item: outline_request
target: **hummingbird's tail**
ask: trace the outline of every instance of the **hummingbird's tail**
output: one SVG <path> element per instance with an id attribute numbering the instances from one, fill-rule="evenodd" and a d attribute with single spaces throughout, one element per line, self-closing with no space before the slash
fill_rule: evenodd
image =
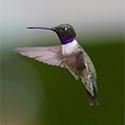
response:
<path id="1" fill-rule="evenodd" d="M 97 90 L 96 81 L 92 79 L 87 79 L 83 77 L 81 77 L 81 80 L 85 87 L 86 93 L 87 93 L 90 105 L 91 106 L 95 105 L 94 104 L 95 102 L 98 106 L 99 104 L 97 97 Z"/>
<path id="2" fill-rule="evenodd" d="M 93 86 L 94 94 L 94 95 L 93 97 L 87 89 L 86 90 L 88 97 L 90 105 L 91 106 L 93 106 L 95 102 L 98 106 L 99 105 L 99 101 L 98 101 L 96 88 Z"/>

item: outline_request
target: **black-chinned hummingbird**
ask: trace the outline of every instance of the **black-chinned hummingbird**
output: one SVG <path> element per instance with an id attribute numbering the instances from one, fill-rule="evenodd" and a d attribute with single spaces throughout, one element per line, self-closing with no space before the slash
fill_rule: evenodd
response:
<path id="1" fill-rule="evenodd" d="M 16 52 L 24 56 L 26 56 L 30 58 L 32 58 L 41 62 L 62 67 L 68 69 L 73 76 L 74 76 L 76 80 L 81 80 L 84 85 L 87 92 L 90 103 L 90 105 L 93 105 L 95 101 L 96 103 L 97 101 L 97 96 L 96 75 L 96 71 L 94 66 L 91 60 L 88 55 L 85 51 L 78 43 L 76 39 L 76 33 L 72 26 L 68 24 L 62 24 L 51 28 L 39 27 L 26 27 L 29 29 L 41 29 L 54 31 L 58 36 L 61 42 L 61 44 L 60 46 L 42 47 L 22 48 L 18 48 L 17 47 Z"/>

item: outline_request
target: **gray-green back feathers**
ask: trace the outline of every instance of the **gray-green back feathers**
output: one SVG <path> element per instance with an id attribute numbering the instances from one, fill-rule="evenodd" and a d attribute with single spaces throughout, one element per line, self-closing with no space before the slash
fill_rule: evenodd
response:
<path id="1" fill-rule="evenodd" d="M 98 100 L 97 99 L 97 89 L 96 78 L 97 80 L 96 70 L 93 63 L 87 53 L 83 50 L 84 52 L 85 62 L 88 66 L 88 71 L 90 75 L 90 80 L 89 81 L 92 85 L 93 91 L 92 89 L 92 94 L 91 94 L 88 92 L 87 91 L 90 103 L 90 105 L 94 105 L 92 104 L 96 101 L 97 104 L 99 104 Z"/>
<path id="2" fill-rule="evenodd" d="M 75 78 L 76 80 L 80 79 L 83 83 L 88 94 L 89 99 L 90 103 L 90 105 L 94 105 L 93 104 L 97 98 L 97 89 L 96 80 L 97 76 L 96 75 L 96 71 L 94 66 L 91 60 L 85 51 L 79 46 L 77 50 L 69 56 L 68 56 L 64 58 L 64 62 L 65 66 Z"/>

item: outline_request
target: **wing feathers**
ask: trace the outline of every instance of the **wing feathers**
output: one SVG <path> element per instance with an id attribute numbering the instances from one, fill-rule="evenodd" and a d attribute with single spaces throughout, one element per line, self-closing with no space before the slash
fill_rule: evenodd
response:
<path id="1" fill-rule="evenodd" d="M 61 67 L 65 67 L 62 61 L 61 47 L 59 46 L 55 46 L 53 47 L 41 47 L 25 48 L 17 48 L 16 51 L 18 53 L 21 55 L 26 56 L 30 58 L 32 58 L 40 62 L 46 63 L 52 65 L 60 66 Z"/>

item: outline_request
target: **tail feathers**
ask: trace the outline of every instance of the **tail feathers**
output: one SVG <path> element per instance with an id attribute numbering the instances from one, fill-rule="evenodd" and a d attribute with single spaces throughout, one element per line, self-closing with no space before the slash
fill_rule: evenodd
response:
<path id="1" fill-rule="evenodd" d="M 85 89 L 87 93 L 90 105 L 91 106 L 93 106 L 95 102 L 98 106 L 99 104 L 99 102 L 97 98 L 97 89 L 96 84 L 92 83 L 93 82 L 89 83 L 91 82 L 86 82 L 84 78 L 85 77 L 81 77 L 80 79 L 85 86 Z M 86 83 L 86 84 L 85 85 L 85 83 Z"/>
<path id="2" fill-rule="evenodd" d="M 98 102 L 96 89 L 97 88 L 93 87 L 94 92 L 94 96 L 91 95 L 87 89 L 86 90 L 88 97 L 90 105 L 91 106 L 93 106 L 95 102 L 98 106 L 99 104 L 99 100 Z"/>

